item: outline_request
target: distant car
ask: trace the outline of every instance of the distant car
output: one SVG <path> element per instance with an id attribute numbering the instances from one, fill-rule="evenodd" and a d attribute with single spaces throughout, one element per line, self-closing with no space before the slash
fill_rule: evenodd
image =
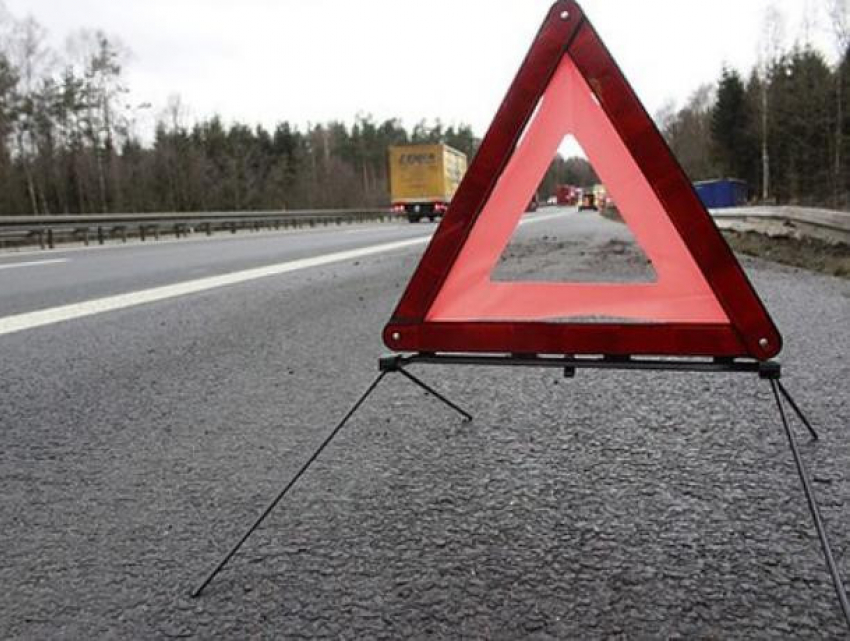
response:
<path id="1" fill-rule="evenodd" d="M 604 185 L 599 184 L 594 187 L 593 192 L 595 196 L 595 203 L 597 211 L 603 211 L 609 207 L 609 200 L 607 190 Z"/>
<path id="2" fill-rule="evenodd" d="M 578 187 L 571 185 L 558 185 L 556 188 L 556 204 L 563 206 L 575 206 L 579 202 L 581 191 Z"/>
<path id="3" fill-rule="evenodd" d="M 585 193 L 582 197 L 579 207 L 579 211 L 583 211 L 588 210 L 598 211 L 598 207 L 596 199 L 596 195 L 592 193 Z"/>

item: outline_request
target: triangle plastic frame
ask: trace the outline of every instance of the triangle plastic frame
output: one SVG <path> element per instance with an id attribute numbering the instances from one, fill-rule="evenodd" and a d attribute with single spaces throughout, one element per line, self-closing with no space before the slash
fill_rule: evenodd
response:
<path id="1" fill-rule="evenodd" d="M 456 194 L 384 332 L 384 342 L 393 351 L 626 356 L 638 355 L 772 358 L 781 351 L 782 338 L 735 257 L 664 140 L 579 5 L 572 0 L 554 3 Z M 526 134 L 530 137 L 535 115 L 555 76 L 566 68 L 581 75 L 611 127 L 616 142 L 645 181 L 670 224 L 671 241 L 663 241 L 666 247 L 679 244 L 718 310 L 705 321 L 679 318 L 681 311 L 634 322 L 550 322 L 471 312 L 445 321 L 446 314 L 439 313 L 441 294 L 454 286 L 451 277 L 468 244 L 476 243 L 474 229 L 504 174 L 513 177 L 511 163 Z M 522 295 L 536 290 L 521 287 L 500 293 L 517 308 Z M 497 258 L 502 247 L 489 247 Z M 516 223 L 510 222 L 509 235 Z"/>

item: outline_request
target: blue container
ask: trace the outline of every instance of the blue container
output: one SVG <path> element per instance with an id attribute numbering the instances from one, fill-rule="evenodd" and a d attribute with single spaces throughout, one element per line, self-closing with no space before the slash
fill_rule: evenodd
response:
<path id="1" fill-rule="evenodd" d="M 730 179 L 697 182 L 694 185 L 699 196 L 705 206 L 710 209 L 715 209 L 741 206 L 747 204 L 748 189 L 746 183 L 740 180 Z"/>

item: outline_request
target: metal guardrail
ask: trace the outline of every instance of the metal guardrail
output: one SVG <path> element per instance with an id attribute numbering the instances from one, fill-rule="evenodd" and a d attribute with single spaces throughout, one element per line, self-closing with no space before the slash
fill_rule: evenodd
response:
<path id="1" fill-rule="evenodd" d="M 162 234 L 172 234 L 178 238 L 201 232 L 207 235 L 222 231 L 235 233 L 240 230 L 257 230 L 363 222 L 388 219 L 392 215 L 389 209 L 366 209 L 228 212 L 126 214 L 87 215 L 0 216 L 0 242 L 37 243 L 43 248 L 54 248 L 57 242 L 64 240 L 80 241 L 87 245 L 93 240 L 103 245 L 107 239 L 120 239 L 125 242 L 132 236 L 144 241 L 152 238 L 159 239 Z"/>
<path id="2" fill-rule="evenodd" d="M 764 232 L 770 235 L 782 235 L 813 236 L 829 242 L 850 244 L 850 212 L 790 206 L 757 206 L 711 210 L 712 215 L 720 227 L 742 227 Z"/>
<path id="3" fill-rule="evenodd" d="M 57 243 L 68 240 L 89 244 L 93 241 L 103 245 L 107 239 L 119 239 L 125 242 L 130 236 L 145 241 L 151 238 L 159 239 L 162 234 L 171 234 L 178 238 L 198 233 L 209 235 L 221 231 L 233 233 L 242 230 L 274 229 L 386 220 L 394 217 L 390 209 L 378 208 L 358 209 L 234 212 L 68 215 L 22 216 L 0 216 L 0 248 L 5 244 L 37 244 L 43 248 L 54 248 Z M 763 206 L 713 210 L 712 214 L 720 227 L 741 227 L 775 235 L 794 235 L 815 236 L 831 242 L 850 244 L 850 213 L 811 208 Z"/>

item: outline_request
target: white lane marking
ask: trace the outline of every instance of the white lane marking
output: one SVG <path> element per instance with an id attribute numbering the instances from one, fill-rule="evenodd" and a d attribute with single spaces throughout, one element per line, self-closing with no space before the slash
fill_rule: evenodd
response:
<path id="1" fill-rule="evenodd" d="M 378 229 L 371 227 L 372 228 L 349 230 L 345 230 L 340 233 L 344 234 L 349 235 L 351 234 L 374 233 L 377 231 L 383 232 L 392 231 L 396 231 L 397 228 Z"/>
<path id="2" fill-rule="evenodd" d="M 47 260 L 22 262 L 18 263 L 0 264 L 0 270 L 39 266 L 68 262 L 68 259 L 51 259 Z"/>
<path id="3" fill-rule="evenodd" d="M 374 255 L 407 248 L 427 243 L 431 238 L 423 237 L 415 239 L 400 241 L 291 261 L 278 264 L 164 286 L 73 304 L 0 318 L 0 336 L 70 320 L 200 292 L 220 287 L 242 283 L 257 279 Z"/>

